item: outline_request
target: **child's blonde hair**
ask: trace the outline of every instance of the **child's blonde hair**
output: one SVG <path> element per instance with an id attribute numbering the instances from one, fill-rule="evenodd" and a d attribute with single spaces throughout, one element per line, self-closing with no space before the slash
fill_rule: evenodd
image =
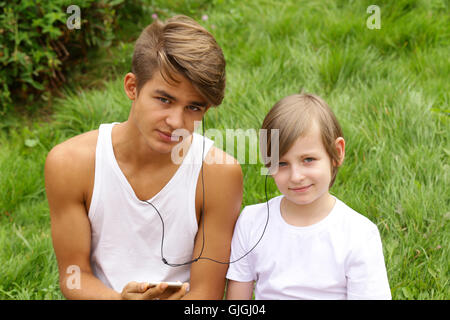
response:
<path id="1" fill-rule="evenodd" d="M 267 156 L 263 154 L 263 160 L 267 167 L 271 166 L 270 160 L 271 156 L 270 152 L 271 148 L 270 130 L 275 129 L 279 129 L 279 158 L 286 154 L 296 140 L 307 132 L 315 120 L 318 123 L 321 133 L 323 144 L 331 160 L 332 170 L 332 177 L 329 188 L 334 184 L 340 162 L 340 158 L 336 148 L 335 142 L 338 137 L 343 137 L 343 132 L 333 112 L 325 101 L 313 94 L 303 93 L 288 96 L 277 102 L 268 113 L 265 118 L 261 128 L 267 130 L 267 141 L 260 141 L 260 144 L 266 143 Z"/>

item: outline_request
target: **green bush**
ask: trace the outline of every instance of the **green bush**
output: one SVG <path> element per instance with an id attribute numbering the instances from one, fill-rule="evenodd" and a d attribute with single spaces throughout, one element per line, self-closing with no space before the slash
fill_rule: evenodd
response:
<path id="1" fill-rule="evenodd" d="M 141 7 L 141 0 L 103 0 L 99 1 L 91 0 L 14 0 L 0 1 L 0 114 L 4 114 L 13 108 L 13 104 L 18 101 L 22 101 L 27 104 L 46 91 L 60 86 L 65 80 L 65 73 L 70 66 L 82 57 L 86 56 L 87 50 L 92 47 L 106 47 L 110 45 L 120 24 L 120 17 L 133 15 L 129 12 L 139 11 Z M 66 23 L 73 12 L 66 13 L 67 8 L 74 4 L 80 8 L 80 29 L 69 29 Z"/>

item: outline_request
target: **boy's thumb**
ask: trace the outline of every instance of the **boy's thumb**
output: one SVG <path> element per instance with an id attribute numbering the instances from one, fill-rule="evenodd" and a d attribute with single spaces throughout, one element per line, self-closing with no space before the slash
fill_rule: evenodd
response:
<path id="1" fill-rule="evenodd" d="M 141 283 L 139 286 L 139 291 L 141 292 L 145 292 L 148 288 L 148 283 Z"/>

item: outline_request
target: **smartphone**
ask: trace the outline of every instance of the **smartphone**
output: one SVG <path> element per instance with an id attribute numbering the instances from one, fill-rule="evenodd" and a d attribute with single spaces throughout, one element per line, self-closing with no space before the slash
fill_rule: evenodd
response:
<path id="1" fill-rule="evenodd" d="M 151 281 L 153 282 L 149 282 L 150 287 L 154 287 L 161 283 L 166 283 L 168 284 L 168 288 L 179 289 L 182 287 L 183 283 L 179 281 L 173 282 L 164 282 L 166 281 L 161 282 L 157 282 Z"/>

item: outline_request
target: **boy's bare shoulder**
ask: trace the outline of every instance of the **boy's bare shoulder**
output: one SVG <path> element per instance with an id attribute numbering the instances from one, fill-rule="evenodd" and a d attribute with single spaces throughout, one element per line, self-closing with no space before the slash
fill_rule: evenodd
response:
<path id="1" fill-rule="evenodd" d="M 86 169 L 90 169 L 95 162 L 95 153 L 98 135 L 98 130 L 94 130 L 75 136 L 53 147 L 47 155 L 46 164 L 46 171 L 50 166 L 53 171 L 60 171 L 64 172 L 69 171 L 73 173 L 80 173 Z"/>
<path id="2" fill-rule="evenodd" d="M 224 151 L 214 146 L 212 146 L 210 150 L 205 157 L 204 166 L 206 172 L 207 170 L 211 177 L 216 177 L 222 179 L 242 179 L 242 170 L 240 165 L 238 161 L 233 157 Z"/>

